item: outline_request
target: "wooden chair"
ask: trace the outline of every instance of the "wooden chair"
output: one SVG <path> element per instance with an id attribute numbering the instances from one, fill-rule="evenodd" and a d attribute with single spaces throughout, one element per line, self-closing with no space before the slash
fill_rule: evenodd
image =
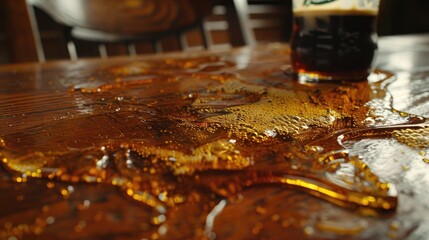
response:
<path id="1" fill-rule="evenodd" d="M 290 30 L 284 30 L 281 22 L 288 18 L 283 12 L 286 5 L 286 13 L 291 0 L 146 0 L 15 0 L 13 1 L 0 1 L 0 10 L 4 9 L 5 15 L 0 17 L 6 28 L 6 41 L 8 48 L 9 62 L 20 62 L 53 60 L 58 59 L 84 57 L 131 54 L 164 51 L 191 50 L 205 48 L 227 48 L 260 42 L 260 36 L 273 38 L 261 40 L 270 41 L 287 40 L 287 37 L 272 34 L 266 30 L 288 35 Z M 28 14 L 29 18 L 22 17 Z M 259 16 L 264 18 L 258 21 Z"/>
<path id="2" fill-rule="evenodd" d="M 253 45 L 260 42 L 281 41 L 288 41 L 292 30 L 292 0 L 233 0 L 238 16 L 243 34 L 245 45 Z"/>
<path id="3" fill-rule="evenodd" d="M 77 40 L 83 40 L 96 43 L 101 57 L 107 57 L 106 43 L 121 43 L 127 46 L 128 54 L 136 55 L 135 42 L 144 41 L 151 42 L 156 52 L 162 51 L 158 40 L 166 36 L 175 36 L 182 50 L 186 48 L 186 40 L 183 36 L 184 32 L 195 28 L 201 30 L 203 41 L 203 47 L 208 48 L 207 34 L 204 34 L 203 18 L 210 14 L 215 3 L 214 0 L 127 0 L 122 1 L 114 0 L 26 0 L 28 5 L 28 11 L 36 41 L 36 45 L 39 61 L 44 63 L 45 59 L 42 44 L 38 29 L 38 23 L 35 14 L 35 8 L 41 10 L 63 26 L 64 35 L 71 60 L 78 59 L 75 42 Z"/>

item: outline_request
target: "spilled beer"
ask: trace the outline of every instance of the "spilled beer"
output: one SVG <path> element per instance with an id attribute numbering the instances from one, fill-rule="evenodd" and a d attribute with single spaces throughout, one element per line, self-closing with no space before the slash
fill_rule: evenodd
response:
<path id="1" fill-rule="evenodd" d="M 348 0 L 296 0 L 294 3 L 294 20 L 292 37 L 291 41 L 292 57 L 292 63 L 294 71 L 297 75 L 299 80 L 304 81 L 337 80 L 364 80 L 369 75 L 377 48 L 376 21 L 378 13 L 378 0 L 360 1 Z"/>

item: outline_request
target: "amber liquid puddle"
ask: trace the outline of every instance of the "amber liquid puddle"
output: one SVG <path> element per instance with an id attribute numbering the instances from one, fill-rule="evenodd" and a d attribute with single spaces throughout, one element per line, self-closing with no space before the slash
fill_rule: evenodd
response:
<path id="1" fill-rule="evenodd" d="M 213 220 L 225 206 L 226 202 L 239 202 L 243 192 L 266 186 L 309 194 L 323 200 L 315 202 L 320 205 L 331 203 L 364 217 L 382 216 L 395 211 L 398 203 L 398 194 L 394 185 L 379 179 L 359 157 L 349 155 L 344 142 L 368 138 L 391 138 L 415 148 L 429 147 L 426 137 L 429 129 L 425 119 L 388 109 L 377 111 L 379 105 L 370 103 L 384 100 L 387 93 L 382 85 L 394 77 L 385 72 L 375 72 L 369 82 L 302 85 L 276 71 L 268 72 L 263 76 L 247 77 L 224 73 L 220 75 L 220 70 L 232 66 L 217 59 L 202 58 L 184 61 L 169 60 L 154 64 L 164 70 L 155 70 L 150 63 L 109 69 L 118 76 L 115 82 L 101 85 L 71 86 L 70 92 L 54 96 L 62 100 L 58 107 L 41 116 L 35 108 L 27 112 L 34 124 L 30 127 L 2 136 L 0 154 L 3 166 L 8 172 L 11 186 L 17 183 L 28 184 L 38 178 L 46 185 L 46 190 L 57 193 L 66 200 L 73 196 L 76 187 L 111 186 L 120 190 L 121 194 L 149 212 L 138 231 L 128 235 L 153 239 L 178 237 L 215 239 L 216 235 Z M 280 215 L 273 214 L 270 221 L 284 227 L 293 226 L 303 234 L 322 234 L 319 236 L 364 236 L 366 225 L 343 226 L 340 222 L 321 221 L 312 226 L 295 224 L 306 216 L 296 216 L 294 222 L 279 221 Z M 61 226 L 61 220 L 53 221 L 54 216 L 27 221 L 6 222 L 0 232 L 1 237 L 41 236 L 51 228 Z M 197 226 L 191 233 L 178 231 L 170 222 L 173 217 Z M 88 221 L 73 222 L 75 234 L 93 231 L 86 226 Z M 188 219 L 181 209 L 198 209 L 200 217 Z M 262 231 L 263 223 L 247 228 L 255 237 Z M 83 200 L 77 209 L 91 208 L 91 201 Z M 391 126 L 389 120 L 392 116 L 401 123 Z M 95 225 L 103 225 L 103 218 L 101 214 Z M 264 208 L 256 207 L 257 212 L 264 215 Z M 288 206 L 288 199 L 284 199 L 284 207 Z M 46 106 L 39 105 L 42 112 Z M 43 208 L 51 209 L 47 203 Z M 126 207 L 120 213 L 126 213 Z"/>

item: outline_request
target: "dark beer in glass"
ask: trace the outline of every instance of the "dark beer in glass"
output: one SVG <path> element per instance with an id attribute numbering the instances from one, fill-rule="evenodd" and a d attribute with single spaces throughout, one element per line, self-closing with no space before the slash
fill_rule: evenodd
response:
<path id="1" fill-rule="evenodd" d="M 351 8 L 345 8 L 341 2 L 347 2 L 346 0 L 326 0 L 324 4 L 322 0 L 296 0 L 294 3 L 294 20 L 292 37 L 291 41 L 292 59 L 292 63 L 294 71 L 298 76 L 299 80 L 304 81 L 339 80 L 364 80 L 369 75 L 377 48 L 376 22 L 378 11 L 378 1 L 369 7 L 364 7 L 360 8 L 356 5 L 360 2 L 365 2 L 365 0 L 349 0 L 348 2 L 357 2 Z M 310 3 L 315 1 L 317 4 Z M 296 7 L 297 4 L 303 5 Z"/>

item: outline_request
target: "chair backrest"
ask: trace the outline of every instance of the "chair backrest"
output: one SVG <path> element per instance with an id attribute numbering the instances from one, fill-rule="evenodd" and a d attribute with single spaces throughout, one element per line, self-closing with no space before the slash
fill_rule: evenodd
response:
<path id="1" fill-rule="evenodd" d="M 156 41 L 161 38 L 167 35 L 176 35 L 182 49 L 186 46 L 185 39 L 180 35 L 189 29 L 202 27 L 202 21 L 204 17 L 210 14 L 214 5 L 214 0 L 207 0 L 203 1 L 195 0 L 125 0 L 121 1 L 115 0 L 27 0 L 29 14 L 34 27 L 38 29 L 37 20 L 34 13 L 34 6 L 46 13 L 57 22 L 64 26 L 68 49 L 71 58 L 76 59 L 77 55 L 73 39 L 78 39 L 95 42 L 100 44 L 100 54 L 103 58 L 106 54 L 104 43 L 113 42 L 126 44 L 130 54 L 135 54 L 135 49 L 131 43 L 137 41 L 151 41 L 156 50 L 160 50 Z M 40 40 L 40 36 L 37 36 L 38 47 L 43 50 Z M 39 61 L 44 61 L 44 54 L 39 54 Z M 206 39 L 204 39 L 204 47 L 207 47 Z"/>
<path id="2" fill-rule="evenodd" d="M 38 57 L 39 62 L 50 60 L 67 58 L 67 54 L 73 59 L 81 57 L 107 56 L 165 51 L 192 50 L 207 48 L 227 48 L 249 44 L 253 44 L 262 40 L 267 41 L 288 40 L 283 36 L 289 34 L 291 26 L 286 26 L 289 20 L 290 0 L 139 0 L 16 0 L 27 3 L 27 9 L 33 32 L 32 37 Z M 21 41 L 11 41 L 13 49 L 21 49 L 29 44 L 22 46 Z M 21 31 L 13 38 L 20 39 Z"/>
<path id="3" fill-rule="evenodd" d="M 280 41 L 288 41 L 292 30 L 292 0 L 233 0 L 235 5 L 240 22 L 245 44 L 249 45 L 253 45 L 259 42 Z"/>

